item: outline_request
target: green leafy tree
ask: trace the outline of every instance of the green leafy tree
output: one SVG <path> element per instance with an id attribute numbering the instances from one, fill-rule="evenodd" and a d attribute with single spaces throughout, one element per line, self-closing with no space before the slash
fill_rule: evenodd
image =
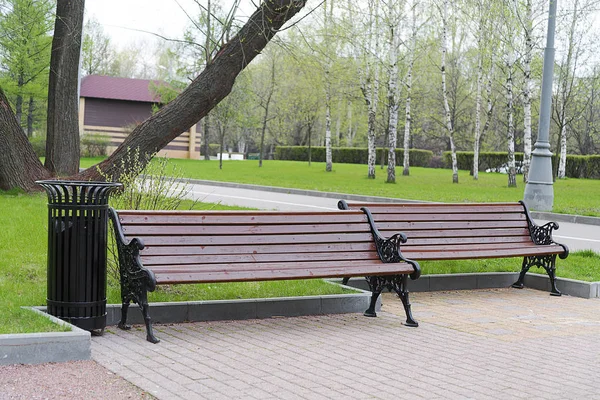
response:
<path id="1" fill-rule="evenodd" d="M 47 86 L 52 38 L 50 34 L 52 27 L 54 2 L 47 0 L 6 0 L 0 3 L 0 84 L 8 98 L 14 99 L 15 114 L 19 125 L 23 126 L 23 114 L 28 113 L 27 133 L 31 137 L 33 133 L 35 103 L 44 99 Z"/>

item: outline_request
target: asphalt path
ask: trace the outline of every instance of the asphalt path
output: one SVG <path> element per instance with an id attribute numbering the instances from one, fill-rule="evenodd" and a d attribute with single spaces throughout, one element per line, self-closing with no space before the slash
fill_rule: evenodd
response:
<path id="1" fill-rule="evenodd" d="M 226 205 L 268 210 L 289 211 L 313 211 L 317 210 L 330 211 L 337 210 L 337 201 L 344 197 L 330 198 L 315 195 L 275 192 L 267 190 L 253 189 L 197 184 L 192 184 L 190 194 L 193 199 L 204 202 L 217 203 Z M 577 223 L 559 222 L 559 229 L 553 233 L 554 240 L 568 246 L 571 251 L 589 249 L 600 252 L 600 225 L 592 225 Z M 539 226 L 549 221 L 535 220 Z"/>

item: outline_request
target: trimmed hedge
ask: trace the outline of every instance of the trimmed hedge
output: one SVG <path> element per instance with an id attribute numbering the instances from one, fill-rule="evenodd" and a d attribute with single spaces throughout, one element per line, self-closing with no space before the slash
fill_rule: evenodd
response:
<path id="1" fill-rule="evenodd" d="M 480 152 L 479 157 L 479 170 L 484 171 L 488 169 L 497 170 L 507 163 L 508 159 L 508 152 Z M 460 170 L 472 170 L 474 153 L 472 152 L 458 151 L 456 152 L 458 168 Z M 444 164 L 445 168 L 451 168 L 452 164 L 451 159 L 451 152 L 448 151 L 443 153 Z M 515 159 L 518 163 L 523 161 L 523 153 L 515 152 Z"/>
<path id="2" fill-rule="evenodd" d="M 585 156 L 575 155 L 567 155 L 566 169 L 565 173 L 567 177 L 576 178 L 600 179 L 600 155 L 589 155 Z M 498 170 L 507 163 L 508 157 L 508 152 L 481 152 L 479 158 L 479 170 L 484 171 L 488 169 L 494 170 Z M 473 163 L 473 152 L 457 152 L 457 159 L 458 169 L 471 171 Z M 451 152 L 443 152 L 444 168 L 451 168 Z M 515 159 L 518 165 L 523 161 L 523 153 L 515 152 Z M 552 155 L 552 167 L 554 172 L 556 172 L 558 157 L 557 155 Z"/>
<path id="3" fill-rule="evenodd" d="M 332 157 L 333 163 L 368 164 L 368 148 L 333 147 L 332 150 Z M 277 146 L 275 149 L 275 160 L 301 161 L 308 161 L 308 146 Z M 433 156 L 433 152 L 426 150 L 410 149 L 410 165 L 418 167 L 428 167 Z M 311 161 L 318 162 L 325 162 L 326 148 L 319 146 L 311 147 Z M 403 149 L 396 149 L 396 161 L 397 165 L 402 165 L 403 161 L 404 153 Z M 381 152 L 385 150 L 385 163 L 387 163 L 388 149 L 377 148 L 377 155 L 376 164 L 381 163 Z"/>

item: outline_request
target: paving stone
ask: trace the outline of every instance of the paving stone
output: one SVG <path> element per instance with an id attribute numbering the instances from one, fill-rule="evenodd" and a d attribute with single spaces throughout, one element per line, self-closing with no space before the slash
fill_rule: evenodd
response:
<path id="1" fill-rule="evenodd" d="M 359 314 L 324 315 L 307 317 L 233 321 L 218 321 L 156 326 L 162 342 L 155 345 L 146 342 L 143 327 L 127 331 L 115 330 L 112 334 L 92 338 L 92 356 L 96 361 L 161 399 L 181 398 L 278 399 L 290 393 L 303 399 L 356 399 L 401 397 L 411 399 L 440 399 L 572 398 L 600 399 L 596 382 L 600 382 L 600 352 L 590 350 L 600 348 L 600 299 L 585 299 L 568 296 L 551 297 L 545 292 L 528 289 L 485 289 L 481 290 L 412 293 L 413 313 L 420 325 L 417 329 L 404 326 L 405 315 L 401 303 L 393 294 L 382 294 L 383 306 L 378 318 L 366 318 Z M 555 364 L 558 368 L 551 377 L 537 375 Z M 381 391 L 387 385 L 391 392 Z"/>

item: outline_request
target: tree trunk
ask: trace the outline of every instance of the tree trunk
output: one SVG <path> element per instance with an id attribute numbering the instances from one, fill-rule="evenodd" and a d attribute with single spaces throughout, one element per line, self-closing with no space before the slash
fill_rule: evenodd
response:
<path id="1" fill-rule="evenodd" d="M 352 101 L 348 99 L 347 108 L 347 115 L 348 127 L 346 145 L 348 147 L 352 147 L 353 143 L 353 136 L 354 138 L 353 132 L 352 125 L 353 127 L 352 114 Z"/>
<path id="2" fill-rule="evenodd" d="M 34 98 L 30 95 L 28 107 L 27 126 L 27 137 L 30 138 L 33 136 L 33 128 L 34 116 L 33 114 L 35 110 L 35 105 Z"/>
<path id="3" fill-rule="evenodd" d="M 566 60 L 563 65 L 561 92 L 560 94 L 561 102 L 560 109 L 559 134 L 560 154 L 557 175 L 558 179 L 564 179 L 566 175 L 567 138 L 567 126 L 569 122 L 566 117 L 568 104 L 571 98 L 571 93 L 575 72 L 571 70 L 575 48 L 575 30 L 578 19 L 578 1 L 575 0 L 573 6 L 573 16 L 569 31 L 568 47 Z"/>
<path id="4" fill-rule="evenodd" d="M 112 155 L 97 166 L 106 174 L 118 178 L 122 171 L 120 167 L 122 162 L 127 163 L 127 153 L 132 149 L 138 148 L 141 155 L 150 155 L 161 149 L 202 118 L 229 94 L 237 76 L 262 50 L 283 25 L 305 6 L 305 0 L 265 0 L 233 39 L 224 45 L 203 72 L 175 99 L 134 129 L 133 131 Z M 96 171 L 96 167 L 92 167 L 79 176 L 82 178 L 102 179 Z M 125 168 L 130 170 L 133 166 L 125 164 Z"/>
<path id="5" fill-rule="evenodd" d="M 331 112 L 330 107 L 329 100 L 327 100 L 326 109 L 326 133 L 325 137 L 326 157 L 326 172 L 332 172 L 332 159 L 331 136 Z"/>
<path id="6" fill-rule="evenodd" d="M 446 82 L 446 66 L 447 44 L 447 28 L 448 0 L 444 0 L 443 6 L 442 25 L 442 60 L 441 64 L 442 84 L 442 89 L 444 106 L 446 123 L 447 133 L 449 139 L 451 150 L 452 167 L 453 175 L 452 179 L 454 183 L 458 183 L 458 171 L 456 154 L 456 150 L 453 138 L 454 132 L 448 100 L 448 94 Z"/>
<path id="7" fill-rule="evenodd" d="M 23 73 L 20 73 L 18 77 L 18 81 L 17 85 L 18 89 L 16 98 L 15 107 L 15 115 L 18 122 L 21 127 L 22 119 L 23 99 L 22 92 L 24 84 L 24 80 Z"/>
<path id="8" fill-rule="evenodd" d="M 477 41 L 478 45 L 477 47 L 479 52 L 478 57 L 477 75 L 476 98 L 475 121 L 474 144 L 474 153 L 472 171 L 473 179 L 478 181 L 479 157 L 481 133 L 481 119 L 482 97 L 483 75 L 483 69 L 484 47 L 486 44 L 484 38 L 486 31 L 484 24 L 484 14 L 483 5 L 480 1 L 478 5 L 479 19 L 479 29 Z"/>
<path id="9" fill-rule="evenodd" d="M 398 63 L 397 48 L 399 45 L 399 37 L 401 28 L 396 20 L 392 1 L 389 1 L 389 13 L 388 17 L 390 21 L 390 26 L 389 49 L 388 53 L 389 57 L 389 66 L 390 70 L 388 84 L 388 111 L 389 117 L 387 134 L 389 142 L 387 176 L 387 183 L 396 183 L 396 160 L 397 132 L 399 103 L 398 76 Z"/>
<path id="10" fill-rule="evenodd" d="M 50 174 L 43 166 L 33 150 L 17 120 L 5 95 L 0 87 L 0 155 L 0 189 L 7 190 L 17 187 L 28 191 L 40 188 L 33 182 L 38 179 L 45 179 L 50 178 Z"/>
<path id="11" fill-rule="evenodd" d="M 508 151 L 508 187 L 517 187 L 516 180 L 515 155 L 514 153 L 515 145 L 514 118 L 513 116 L 514 112 L 513 99 L 513 70 L 515 61 L 514 56 L 511 51 L 507 56 L 506 62 L 507 72 L 506 88 L 507 92 L 507 123 L 508 129 L 507 133 Z"/>
<path id="12" fill-rule="evenodd" d="M 523 59 L 524 86 L 523 93 L 524 123 L 524 133 L 523 142 L 524 146 L 523 157 L 523 182 L 528 183 L 528 175 L 531 162 L 532 144 L 532 130 L 531 125 L 532 119 L 531 102 L 532 104 L 531 93 L 532 82 L 531 75 L 531 64 L 534 50 L 533 33 L 533 13 L 532 0 L 527 0 L 526 5 L 526 17 L 524 30 L 525 34 L 525 53 Z"/>
<path id="13" fill-rule="evenodd" d="M 79 63 L 82 37 L 82 31 L 85 0 L 57 0 L 56 19 L 52 44 L 49 79 L 47 123 L 46 158 L 45 165 L 51 174 L 62 176 L 70 176 L 78 173 L 80 154 L 78 106 Z"/>
<path id="14" fill-rule="evenodd" d="M 404 149 L 403 162 L 403 176 L 410 176 L 410 138 L 411 120 L 412 122 L 411 113 L 412 78 L 415 54 L 416 50 L 417 27 L 416 20 L 416 15 L 417 1 L 413 2 L 412 17 L 412 28 L 411 47 L 409 53 L 409 58 L 406 82 L 407 93 L 405 111 L 405 118 L 404 141 L 403 145 Z"/>

